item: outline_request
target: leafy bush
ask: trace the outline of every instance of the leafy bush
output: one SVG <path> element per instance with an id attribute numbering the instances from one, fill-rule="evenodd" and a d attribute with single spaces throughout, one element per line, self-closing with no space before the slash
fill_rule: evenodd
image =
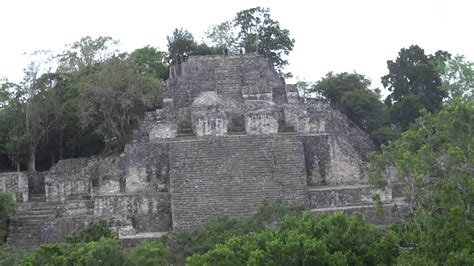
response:
<path id="1" fill-rule="evenodd" d="M 69 243 L 87 243 L 93 241 L 98 241 L 102 238 L 116 239 L 117 235 L 109 229 L 107 222 L 104 220 L 98 220 L 84 228 L 79 231 L 73 233 L 66 237 L 66 241 Z"/>
<path id="2" fill-rule="evenodd" d="M 18 265 L 25 255 L 25 252 L 22 251 L 5 244 L 0 244 L 0 265 L 5 266 L 7 266 Z"/>
<path id="3" fill-rule="evenodd" d="M 359 217 L 352 217 L 339 213 L 328 216 L 319 216 L 313 219 L 305 215 L 301 217 L 286 216 L 280 228 L 276 230 L 268 228 L 261 231 L 239 236 L 233 236 L 222 244 L 218 244 L 210 251 L 201 255 L 194 255 L 188 258 L 186 262 L 190 265 L 317 265 L 357 265 L 390 264 L 397 253 L 395 246 L 396 238 L 384 236 L 383 231 L 369 224 Z"/>
<path id="4" fill-rule="evenodd" d="M 7 218 L 11 215 L 14 210 L 15 206 L 13 199 L 11 194 L 4 192 L 0 192 L 0 243 L 4 242 L 5 228 Z"/>
<path id="5" fill-rule="evenodd" d="M 167 259 L 170 264 L 184 264 L 185 258 L 195 254 L 202 254 L 212 249 L 216 244 L 223 243 L 228 239 L 234 236 L 238 236 L 245 235 L 252 232 L 258 232 L 268 228 L 276 228 L 281 222 L 286 215 L 301 216 L 303 209 L 301 206 L 286 206 L 279 203 L 272 204 L 270 203 L 264 203 L 264 206 L 252 217 L 245 219 L 239 219 L 223 218 L 212 220 L 193 232 L 183 232 L 173 233 L 163 238 L 163 242 L 169 247 L 170 253 Z"/>
<path id="6" fill-rule="evenodd" d="M 49 244 L 40 246 L 35 252 L 25 258 L 20 265 L 29 266 L 52 265 L 105 265 L 116 266 L 124 265 L 124 256 L 120 248 L 118 240 L 102 238 L 98 241 L 93 241 L 88 243 L 66 244 L 61 245 L 55 244 Z"/>
<path id="7" fill-rule="evenodd" d="M 143 242 L 137 246 L 124 251 L 125 255 L 126 265 L 146 266 L 167 265 L 165 258 L 169 253 L 169 250 L 165 247 L 163 243 L 159 241 L 147 241 Z"/>

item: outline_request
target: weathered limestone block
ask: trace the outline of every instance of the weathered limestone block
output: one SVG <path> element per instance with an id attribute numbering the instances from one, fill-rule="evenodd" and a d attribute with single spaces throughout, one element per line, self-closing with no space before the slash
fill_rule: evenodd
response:
<path id="1" fill-rule="evenodd" d="M 274 134 L 278 132 L 278 111 L 274 108 L 265 108 L 259 109 L 252 111 L 248 111 L 245 115 L 245 123 L 246 131 L 248 135 Z"/>
<path id="2" fill-rule="evenodd" d="M 330 160 L 326 182 L 329 185 L 367 183 L 367 180 L 360 170 L 364 163 L 362 159 L 354 149 L 348 139 L 342 138 L 336 135 L 329 135 L 328 141 L 330 148 Z"/>
<path id="3" fill-rule="evenodd" d="M 286 92 L 287 100 L 288 104 L 298 104 L 300 101 L 299 97 L 299 93 L 296 85 L 294 84 L 286 84 L 285 88 Z"/>
<path id="4" fill-rule="evenodd" d="M 95 197 L 94 210 L 94 216 L 99 217 L 115 217 L 115 219 L 124 221 L 130 220 L 133 228 L 132 232 L 158 232 L 171 230 L 171 206 L 169 193 L 153 193 L 151 194 L 121 194 L 106 196 L 101 196 Z M 127 225 L 126 221 L 122 223 Z M 132 228 L 123 228 L 129 230 Z"/>
<path id="5" fill-rule="evenodd" d="M 149 134 L 149 141 L 152 142 L 157 142 L 168 139 L 175 138 L 177 135 L 178 127 L 176 123 L 172 122 L 161 122 L 154 124 L 151 128 Z"/>
<path id="6" fill-rule="evenodd" d="M 329 175 L 330 155 L 330 146 L 328 140 L 328 135 L 317 135 L 315 136 L 301 136 L 301 138 L 303 145 L 305 157 L 307 184 L 311 186 L 322 186 L 327 185 L 327 179 Z"/>
<path id="7" fill-rule="evenodd" d="M 126 161 L 126 157 L 124 153 L 121 154 L 113 155 L 106 157 L 100 157 L 90 158 L 87 166 L 90 170 L 90 176 L 92 195 L 105 195 L 118 193 L 124 191 L 125 183 L 125 175 Z"/>
<path id="8" fill-rule="evenodd" d="M 263 81 L 259 80 L 259 81 L 251 85 L 249 85 L 242 87 L 242 96 L 244 100 L 259 100 L 272 101 L 273 99 L 273 94 L 270 87 Z"/>
<path id="9" fill-rule="evenodd" d="M 283 108 L 284 117 L 287 128 L 288 127 L 294 128 L 296 132 L 298 132 L 307 133 L 311 131 L 311 127 L 309 122 L 309 118 L 306 110 L 300 106 L 296 105 L 285 104 Z"/>
<path id="10" fill-rule="evenodd" d="M 166 109 L 174 109 L 174 102 L 172 98 L 164 98 L 163 101 L 163 108 Z"/>
<path id="11" fill-rule="evenodd" d="M 194 134 L 199 137 L 208 136 L 222 136 L 227 135 L 227 130 L 228 120 L 224 110 L 225 101 L 214 92 L 207 91 L 209 92 L 204 92 L 199 95 L 192 104 L 191 117 L 192 126 Z"/>
<path id="12" fill-rule="evenodd" d="M 0 192 L 7 192 L 12 194 L 14 200 L 21 203 L 29 201 L 28 178 L 25 173 L 17 172 L 12 172 L 10 173 L 0 173 Z"/>
<path id="13" fill-rule="evenodd" d="M 126 187 L 124 191 L 128 193 L 150 192 L 161 192 L 168 191 L 169 183 L 169 145 L 165 143 L 148 144 L 142 143 L 144 144 L 132 144 L 126 145 L 125 149 L 127 165 L 126 174 Z"/>
<path id="14" fill-rule="evenodd" d="M 89 224 L 95 220 L 92 216 L 74 216 L 72 217 L 52 217 L 44 220 L 42 226 L 39 228 L 41 232 L 40 235 L 41 236 L 40 243 L 58 243 L 65 242 L 67 236 L 73 232 L 81 229 Z"/>
<path id="15" fill-rule="evenodd" d="M 88 162 L 88 158 L 80 158 L 74 159 L 61 160 L 55 165 L 51 169 L 45 177 L 45 186 L 46 200 L 49 202 L 63 202 L 67 199 L 79 196 L 90 195 L 91 190 L 90 177 L 91 177 L 90 170 L 87 166 Z"/>

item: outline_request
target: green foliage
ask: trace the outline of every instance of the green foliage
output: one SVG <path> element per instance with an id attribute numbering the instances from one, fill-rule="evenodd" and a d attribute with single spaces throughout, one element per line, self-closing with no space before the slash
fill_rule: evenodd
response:
<path id="1" fill-rule="evenodd" d="M 66 237 L 66 241 L 69 243 L 85 243 L 93 241 L 98 241 L 102 238 L 111 239 L 117 239 L 117 235 L 112 232 L 109 227 L 105 220 L 99 220 L 90 224 L 84 228 L 78 231 L 73 233 Z"/>
<path id="2" fill-rule="evenodd" d="M 7 219 L 13 212 L 15 207 L 15 203 L 10 193 L 2 192 L 0 192 L 0 246 L 2 242 L 4 242 L 5 227 Z"/>
<path id="3" fill-rule="evenodd" d="M 390 107 L 390 117 L 392 122 L 404 130 L 408 128 L 409 123 L 414 122 L 416 118 L 420 116 L 419 110 L 423 108 L 431 112 L 435 111 L 439 108 L 447 94 L 441 87 L 442 82 L 441 78 L 441 74 L 438 66 L 444 63 L 450 56 L 447 52 L 439 51 L 432 55 L 425 55 L 424 50 L 416 45 L 412 45 L 408 49 L 402 48 L 395 62 L 391 60 L 386 63 L 390 73 L 382 77 L 382 84 L 392 93 L 387 97 L 386 102 Z"/>
<path id="4" fill-rule="evenodd" d="M 371 82 L 362 75 L 355 73 L 350 74 L 350 73 L 345 72 L 334 75 L 333 72 L 328 72 L 324 78 L 317 82 L 314 86 L 310 88 L 310 92 L 316 92 L 320 94 L 326 98 L 329 102 L 335 106 L 341 105 L 342 98 L 345 93 L 350 92 L 361 90 L 367 90 L 371 83 Z"/>
<path id="5" fill-rule="evenodd" d="M 443 83 L 442 89 L 448 94 L 450 99 L 456 99 L 473 100 L 474 94 L 474 63 L 468 61 L 462 56 L 457 55 L 452 59 L 441 65 L 441 68 Z"/>
<path id="6" fill-rule="evenodd" d="M 472 136 L 474 121 L 474 100 L 456 99 L 451 101 L 436 114 L 425 112 L 410 129 L 403 133 L 400 139 L 392 142 L 383 147 L 383 153 L 371 155 L 372 167 L 372 180 L 378 182 L 384 179 L 385 172 L 388 167 L 394 167 L 400 177 L 408 184 L 406 194 L 411 210 L 407 224 L 395 229 L 401 240 L 400 245 L 405 251 L 399 259 L 399 263 L 405 263 L 414 265 L 426 258 L 426 262 L 449 263 L 455 263 L 454 253 L 462 257 L 461 261 L 471 261 L 474 253 L 474 246 L 472 242 L 474 238 L 474 216 L 471 209 L 474 203 L 474 171 L 472 167 L 474 163 L 474 140 Z"/>
<path id="7" fill-rule="evenodd" d="M 295 40 L 291 38 L 288 30 L 281 28 L 279 22 L 272 19 L 270 13 L 270 9 L 260 7 L 256 7 L 238 12 L 234 20 L 234 27 L 237 28 L 238 34 L 238 39 L 235 41 L 242 47 L 244 47 L 247 53 L 256 52 L 270 59 L 270 60 L 278 71 L 284 76 L 291 76 L 291 73 L 282 73 L 283 69 L 289 62 L 282 57 L 293 50 Z"/>
<path id="8" fill-rule="evenodd" d="M 115 40 L 109 36 L 100 36 L 95 39 L 89 36 L 86 36 L 75 42 L 69 45 L 68 44 L 69 49 L 56 56 L 59 64 L 58 72 L 71 72 L 85 70 L 85 68 L 90 68 L 97 64 L 102 62 L 116 55 L 118 52 L 117 46 L 119 41 Z"/>
<path id="9" fill-rule="evenodd" d="M 396 132 L 389 124 L 388 109 L 379 99 L 380 98 L 379 91 L 372 91 L 368 88 L 371 82 L 362 75 L 355 73 L 350 74 L 345 72 L 334 75 L 331 71 L 325 77 L 308 89 L 308 93 L 317 93 L 325 98 L 336 108 L 348 116 L 356 124 L 368 132 L 375 141 L 379 144 L 385 143 L 390 140 L 394 139 L 398 136 Z"/>
<path id="10" fill-rule="evenodd" d="M 99 71 L 88 76 L 84 82 L 84 86 L 80 92 L 79 105 L 79 117 L 83 126 L 94 128 L 99 135 L 103 137 L 105 142 L 110 149 L 121 149 L 128 140 L 132 129 L 136 126 L 146 110 L 155 106 L 158 102 L 159 89 L 162 83 L 160 80 L 149 76 L 140 75 L 125 55 L 118 57 L 114 57 L 103 63 Z"/>
<path id="11" fill-rule="evenodd" d="M 303 207 L 296 207 L 286 206 L 279 204 L 273 204 L 265 203 L 263 207 L 253 217 L 246 219 L 237 219 L 223 218 L 210 221 L 198 229 L 192 232 L 182 232 L 176 233 L 166 236 L 163 240 L 170 249 L 170 254 L 167 259 L 171 264 L 183 264 L 186 257 L 196 254 L 202 254 L 212 249 L 216 244 L 223 243 L 228 239 L 234 236 L 240 236 L 245 235 L 251 232 L 258 232 L 268 228 L 276 228 L 281 222 L 284 216 L 289 215 L 293 215 L 298 216 L 302 214 Z"/>
<path id="12" fill-rule="evenodd" d="M 171 36 L 167 36 L 168 44 L 168 49 L 170 56 L 173 60 L 177 60 L 176 55 L 181 55 L 186 52 L 189 53 L 189 52 L 192 48 L 192 47 L 196 45 L 193 35 L 188 31 L 182 28 L 178 29 L 176 28 L 173 32 Z"/>
<path id="13" fill-rule="evenodd" d="M 9 266 L 18 265 L 21 261 L 26 255 L 27 254 L 23 251 L 13 248 L 8 245 L 4 244 L 0 244 L 0 265 L 3 266 Z"/>
<path id="14" fill-rule="evenodd" d="M 169 250 L 164 246 L 162 242 L 156 241 L 145 241 L 134 247 L 124 251 L 125 261 L 125 265 L 145 266 L 164 265 L 168 265 L 165 259 L 169 252 Z"/>
<path id="15" fill-rule="evenodd" d="M 222 49 L 227 48 L 232 51 L 238 52 L 236 45 L 236 30 L 233 25 L 233 21 L 227 21 L 216 25 L 212 25 L 205 33 L 206 37 L 210 40 L 211 44 L 218 48 Z"/>
<path id="16" fill-rule="evenodd" d="M 2 100 L 0 112 L 0 152 L 7 154 L 11 161 L 16 164 L 16 170 L 20 171 L 20 163 L 25 162 L 28 152 L 28 139 L 26 133 L 26 124 L 25 119 L 26 119 L 24 99 L 24 92 L 20 85 L 6 81 L 0 85 L 1 90 Z"/>
<path id="17" fill-rule="evenodd" d="M 94 241 L 86 243 L 82 243 L 65 245 L 49 244 L 40 246 L 35 252 L 26 257 L 21 261 L 20 265 L 27 266 L 54 265 L 105 265 L 116 266 L 124 265 L 125 258 L 120 248 L 118 240 L 101 238 L 99 241 Z"/>
<path id="18" fill-rule="evenodd" d="M 21 265 L 27 265 L 31 266 L 36 265 L 124 265 L 125 260 L 125 256 L 120 248 L 119 242 L 116 235 L 110 230 L 107 224 L 104 220 L 98 220 L 79 231 L 73 233 L 66 237 L 67 244 L 48 244 L 40 246 L 35 252 L 29 255 L 22 260 Z"/>
<path id="19" fill-rule="evenodd" d="M 138 73 L 160 79 L 164 80 L 168 78 L 168 54 L 157 49 L 149 46 L 144 47 L 139 49 L 134 50 L 130 55 L 129 59 L 131 63 L 135 65 L 134 67 Z"/>
<path id="20" fill-rule="evenodd" d="M 187 264 L 192 265 L 317 265 L 355 265 L 391 263 L 396 251 L 393 239 L 384 238 L 382 231 L 368 224 L 359 217 L 349 217 L 339 213 L 329 216 L 320 216 L 314 219 L 310 218 L 306 215 L 302 217 L 293 217 L 287 216 L 280 228 L 276 230 L 267 229 L 245 235 L 231 237 L 225 243 L 216 245 L 213 249 L 204 254 L 191 256 L 187 260 Z"/>

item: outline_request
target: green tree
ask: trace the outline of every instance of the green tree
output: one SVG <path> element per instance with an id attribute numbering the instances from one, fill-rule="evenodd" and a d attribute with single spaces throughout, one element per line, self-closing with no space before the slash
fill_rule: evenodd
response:
<path id="1" fill-rule="evenodd" d="M 159 93 L 159 89 L 162 83 L 159 79 L 148 76 L 140 75 L 134 65 L 125 54 L 120 56 L 112 58 L 101 64 L 98 72 L 88 76 L 83 83 L 84 87 L 80 90 L 79 107 L 79 115 L 81 122 L 84 127 L 95 128 L 96 132 L 103 137 L 106 144 L 112 149 L 116 148 L 121 149 L 127 142 L 132 129 L 136 126 L 146 110 L 157 104 L 157 98 Z"/>
<path id="2" fill-rule="evenodd" d="M 439 51 L 432 55 L 426 55 L 423 49 L 416 45 L 413 45 L 408 48 L 401 49 L 396 60 L 387 62 L 389 73 L 382 77 L 382 85 L 392 93 L 385 100 L 386 104 L 390 107 L 390 115 L 391 121 L 403 130 L 407 129 L 408 125 L 413 122 L 420 115 L 419 110 L 423 108 L 431 112 L 437 110 L 441 105 L 443 100 L 447 95 L 445 91 L 441 88 L 442 81 L 440 72 L 438 66 L 450 58 L 450 53 Z"/>
<path id="3" fill-rule="evenodd" d="M 24 93 L 21 89 L 20 85 L 6 81 L 1 86 L 2 102 L 0 112 L 0 137 L 1 135 L 0 151 L 8 155 L 9 159 L 15 164 L 17 172 L 21 170 L 20 165 L 27 161 L 28 147 L 28 141 L 26 133 L 26 121 L 25 123 L 26 116 L 25 114 Z"/>
<path id="4" fill-rule="evenodd" d="M 401 134 L 401 138 L 390 143 L 383 147 L 383 153 L 371 155 L 372 167 L 371 181 L 376 182 L 384 179 L 384 174 L 386 167 L 395 167 L 399 177 L 407 183 L 406 190 L 407 203 L 411 210 L 408 216 L 408 223 L 395 228 L 401 239 L 400 245 L 405 251 L 400 258 L 401 263 L 406 262 L 417 263 L 425 258 L 443 264 L 454 260 L 456 254 L 463 256 L 463 260 L 471 262 L 474 257 L 474 247 L 471 242 L 474 237 L 474 216 L 472 210 L 474 199 L 474 138 L 472 138 L 474 121 L 474 100 L 457 99 L 450 102 L 437 113 L 423 112 L 410 129 Z"/>
<path id="5" fill-rule="evenodd" d="M 56 56 L 59 65 L 58 69 L 60 72 L 65 71 L 65 72 L 78 71 L 84 68 L 89 67 L 102 62 L 118 54 L 117 44 L 120 43 L 109 36 L 101 36 L 94 38 L 87 36 L 71 44 L 67 45 L 68 49 Z"/>
<path id="6" fill-rule="evenodd" d="M 474 63 L 466 60 L 463 56 L 458 55 L 441 65 L 442 71 L 441 69 L 443 83 L 442 88 L 448 94 L 450 99 L 458 99 L 473 100 L 474 94 Z"/>
<path id="7" fill-rule="evenodd" d="M 134 50 L 130 55 L 129 59 L 135 66 L 138 72 L 143 75 L 146 75 L 164 80 L 168 78 L 168 55 L 166 52 L 160 51 L 156 48 L 148 46 Z"/>
<path id="8" fill-rule="evenodd" d="M 228 239 L 235 236 L 242 236 L 254 232 L 259 232 L 267 228 L 274 228 L 278 226 L 286 215 L 301 216 L 303 208 L 299 206 L 288 206 L 276 203 L 272 204 L 266 202 L 263 207 L 253 216 L 247 219 L 240 219 L 222 218 L 210 221 L 193 232 L 180 232 L 167 235 L 163 239 L 164 243 L 169 247 L 170 252 L 167 258 L 168 262 L 173 265 L 180 265 L 185 263 L 185 258 L 192 255 L 205 253 L 212 249 L 218 244 L 222 244 Z"/>
<path id="9" fill-rule="evenodd" d="M 281 226 L 275 230 L 267 229 L 245 235 L 231 237 L 222 244 L 218 244 L 211 250 L 205 254 L 188 257 L 187 264 L 192 265 L 348 265 L 357 265 L 390 264 L 397 253 L 394 240 L 383 236 L 383 231 L 368 224 L 359 217 L 350 217 L 339 213 L 329 216 L 319 216 L 313 219 L 306 215 L 302 217 L 293 217 L 287 216 Z"/>
<path id="10" fill-rule="evenodd" d="M 371 83 L 365 76 L 355 73 L 350 74 L 350 73 L 345 72 L 334 75 L 333 72 L 328 72 L 325 77 L 318 81 L 310 88 L 310 92 L 314 92 L 318 93 L 324 97 L 333 105 L 337 107 L 341 105 L 342 98 L 345 93 L 360 90 L 367 90 Z"/>
<path id="11" fill-rule="evenodd" d="M 337 109 L 345 114 L 355 123 L 370 134 L 373 139 L 379 144 L 384 143 L 398 136 L 397 132 L 393 130 L 389 123 L 388 109 L 380 100 L 380 93 L 378 89 L 374 91 L 369 89 L 371 82 L 361 74 L 347 72 L 336 74 L 329 72 L 327 75 L 307 90 L 309 94 L 315 93 L 326 99 Z"/>
<path id="12" fill-rule="evenodd" d="M 182 28 L 178 29 L 177 27 L 173 32 L 171 36 L 167 36 L 168 45 L 168 49 L 170 56 L 170 58 L 174 60 L 178 60 L 177 55 L 183 55 L 185 52 L 188 53 L 192 50 L 195 45 L 196 47 L 196 43 L 193 36 L 189 31 Z"/>
<path id="13" fill-rule="evenodd" d="M 156 241 L 145 241 L 140 244 L 136 246 L 125 251 L 125 255 L 126 265 L 148 266 L 168 265 L 165 259 L 169 252 L 169 250 L 164 246 L 162 242 Z"/>
<path id="14" fill-rule="evenodd" d="M 40 246 L 37 250 L 26 257 L 21 261 L 20 265 L 25 266 L 56 265 L 102 265 L 119 266 L 124 265 L 125 260 L 118 241 L 119 240 L 102 238 L 101 240 L 84 243 L 60 245 L 56 244 L 48 244 Z"/>
<path id="15" fill-rule="evenodd" d="M 236 46 L 237 33 L 232 21 L 227 21 L 216 25 L 212 25 L 206 32 L 205 35 L 212 45 L 222 50 L 222 49 L 226 48 L 236 53 L 238 50 Z"/>
<path id="16" fill-rule="evenodd" d="M 117 235 L 111 231 L 106 221 L 104 220 L 99 220 L 90 224 L 84 228 L 78 231 L 72 233 L 65 238 L 68 243 L 87 243 L 93 241 L 98 241 L 102 238 L 117 239 Z"/>
<path id="17" fill-rule="evenodd" d="M 247 53 L 254 52 L 261 54 L 270 59 L 270 60 L 278 71 L 285 76 L 291 76 L 291 73 L 283 73 L 283 68 L 288 64 L 287 60 L 283 58 L 284 55 L 288 55 L 293 49 L 295 40 L 291 38 L 288 30 L 280 27 L 280 23 L 272 19 L 270 13 L 270 9 L 259 7 L 244 10 L 237 13 L 234 21 L 234 25 L 239 33 L 237 41 L 241 47 L 244 47 Z"/>
<path id="18" fill-rule="evenodd" d="M 25 100 L 26 107 L 25 111 L 26 117 L 26 136 L 28 141 L 29 153 L 29 158 L 27 166 L 28 171 L 36 171 L 36 153 L 41 140 L 49 133 L 54 124 L 54 103 L 46 86 L 43 86 L 44 83 L 40 82 L 39 72 L 41 67 L 35 62 L 31 62 L 25 70 L 25 76 L 22 85 L 24 91 L 26 91 L 26 102 Z"/>

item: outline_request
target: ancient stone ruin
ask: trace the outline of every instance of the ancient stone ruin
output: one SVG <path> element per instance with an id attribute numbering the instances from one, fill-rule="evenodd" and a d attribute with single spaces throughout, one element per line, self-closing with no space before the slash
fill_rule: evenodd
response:
<path id="1" fill-rule="evenodd" d="M 285 84 L 266 59 L 259 55 L 249 54 L 238 56 L 196 56 L 179 65 L 173 65 L 163 93 L 163 108 L 146 114 L 143 121 L 122 153 L 111 156 L 61 160 L 47 172 L 33 174 L 23 173 L 8 173 L 0 175 L 0 190 L 13 193 L 18 204 L 15 215 L 9 220 L 8 243 L 26 249 L 31 249 L 42 243 L 61 242 L 67 234 L 97 219 L 106 219 L 122 240 L 153 238 L 170 231 L 194 229 L 210 219 L 223 216 L 244 217 L 252 215 L 267 201 L 304 205 L 311 214 L 341 210 L 350 213 L 360 213 L 376 224 L 385 224 L 400 215 L 392 206 L 399 204 L 400 192 L 391 184 L 383 190 L 370 186 L 362 170 L 366 153 L 374 148 L 368 136 L 343 115 L 322 102 L 304 102 L 299 98 L 296 86 Z M 386 210 L 383 215 L 377 214 L 371 197 L 378 192 Z"/>

